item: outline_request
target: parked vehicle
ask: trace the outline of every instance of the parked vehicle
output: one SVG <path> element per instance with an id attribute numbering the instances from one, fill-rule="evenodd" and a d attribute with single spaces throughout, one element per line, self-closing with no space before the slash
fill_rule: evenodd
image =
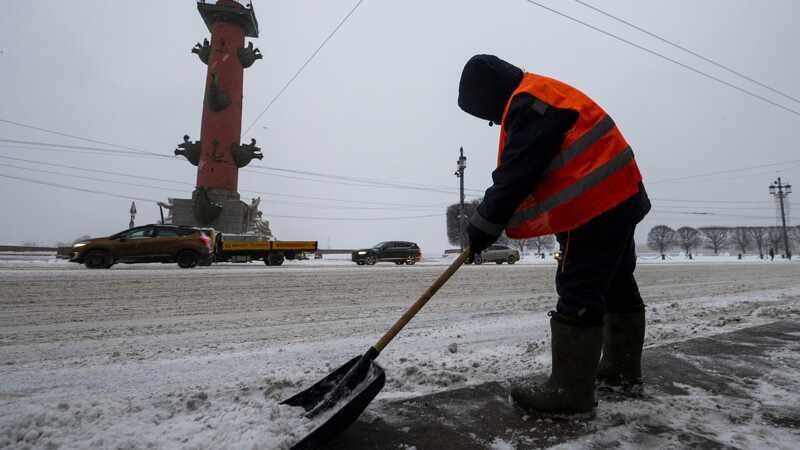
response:
<path id="1" fill-rule="evenodd" d="M 351 256 L 352 261 L 360 265 L 372 265 L 382 261 L 391 261 L 398 265 L 406 264 L 411 266 L 421 259 L 421 252 L 419 247 L 416 243 L 404 241 L 385 241 L 377 244 L 371 248 L 355 250 Z"/>
<path id="2" fill-rule="evenodd" d="M 318 241 L 290 241 L 266 240 L 254 235 L 236 235 L 219 233 L 215 247 L 215 262 L 249 262 L 253 260 L 262 260 L 267 266 L 278 266 L 283 264 L 284 260 L 307 259 L 306 253 L 315 253 L 318 248 Z"/>
<path id="3" fill-rule="evenodd" d="M 107 237 L 86 240 L 73 245 L 69 261 L 84 264 L 90 269 L 109 268 L 117 263 L 140 263 L 151 262 L 176 263 L 182 268 L 192 268 L 198 265 L 210 265 L 212 261 L 214 239 L 216 234 L 214 230 L 172 225 L 152 224 L 129 229 Z"/>
<path id="4" fill-rule="evenodd" d="M 496 244 L 491 246 L 479 254 L 474 257 L 474 264 L 481 264 L 485 262 L 494 262 L 497 264 L 507 263 L 512 264 L 516 263 L 520 258 L 519 251 L 505 245 Z"/>

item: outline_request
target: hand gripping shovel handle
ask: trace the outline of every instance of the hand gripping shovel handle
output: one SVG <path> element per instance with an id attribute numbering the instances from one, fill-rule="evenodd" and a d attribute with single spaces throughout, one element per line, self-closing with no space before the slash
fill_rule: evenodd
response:
<path id="1" fill-rule="evenodd" d="M 466 260 L 470 252 L 469 248 L 466 248 L 448 268 L 445 272 L 441 274 L 438 278 L 418 299 L 394 325 L 384 335 L 373 347 L 379 354 L 393 339 L 410 321 L 434 295 L 451 277 L 463 264 Z"/>
<path id="2" fill-rule="evenodd" d="M 466 248 L 458 257 L 418 299 L 379 341 L 376 345 L 370 347 L 337 383 L 337 385 L 326 394 L 324 399 L 306 413 L 306 417 L 313 418 L 322 413 L 329 410 L 366 378 L 373 361 L 380 353 L 405 326 L 464 263 L 469 255 L 469 248 Z"/>

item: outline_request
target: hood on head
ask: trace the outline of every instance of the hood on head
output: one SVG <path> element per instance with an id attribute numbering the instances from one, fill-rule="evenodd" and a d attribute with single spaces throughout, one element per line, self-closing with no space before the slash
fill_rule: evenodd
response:
<path id="1" fill-rule="evenodd" d="M 503 112 L 510 97 L 521 81 L 524 73 L 521 69 L 493 55 L 475 55 L 467 62 L 462 72 L 459 88 L 458 104 L 461 109 L 470 114 L 479 118 L 497 123 L 501 122 Z"/>

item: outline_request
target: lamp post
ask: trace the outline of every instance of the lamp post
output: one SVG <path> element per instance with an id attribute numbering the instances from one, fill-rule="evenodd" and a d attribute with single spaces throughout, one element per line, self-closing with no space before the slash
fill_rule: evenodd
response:
<path id="1" fill-rule="evenodd" d="M 457 167 L 455 174 L 460 181 L 460 199 L 458 219 L 459 231 L 459 242 L 462 253 L 464 249 L 464 220 L 465 216 L 464 207 L 464 202 L 465 198 L 464 191 L 464 175 L 466 167 L 466 162 L 467 158 L 464 156 L 463 147 L 460 147 L 460 155 L 457 161 Z"/>
<path id="2" fill-rule="evenodd" d="M 786 254 L 787 259 L 791 259 L 791 248 L 790 250 L 786 221 L 784 199 L 792 192 L 791 185 L 783 183 L 780 177 L 769 186 L 769 191 L 771 195 L 775 196 L 779 203 L 782 223 L 782 230 Z"/>
<path id="3" fill-rule="evenodd" d="M 135 216 L 137 212 L 135 204 L 135 202 L 132 202 L 130 209 L 130 217 L 129 228 L 133 228 L 134 226 L 134 222 Z"/>

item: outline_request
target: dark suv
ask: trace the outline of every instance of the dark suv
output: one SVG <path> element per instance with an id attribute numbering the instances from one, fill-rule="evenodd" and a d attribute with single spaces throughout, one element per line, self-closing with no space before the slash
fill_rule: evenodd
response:
<path id="1" fill-rule="evenodd" d="M 210 265 L 212 260 L 215 230 L 159 224 L 141 226 L 126 230 L 108 237 L 91 239 L 73 244 L 70 261 L 85 264 L 87 268 L 109 268 L 116 263 L 131 263 L 154 262 L 170 263 L 175 262 L 182 268 L 191 268 L 199 265 Z"/>
<path id="2" fill-rule="evenodd" d="M 371 248 L 357 250 L 352 253 L 352 260 L 359 265 L 373 265 L 380 261 L 389 261 L 394 262 L 398 265 L 406 264 L 411 266 L 421 259 L 421 253 L 420 249 L 416 243 L 403 241 L 386 241 L 378 244 Z"/>

